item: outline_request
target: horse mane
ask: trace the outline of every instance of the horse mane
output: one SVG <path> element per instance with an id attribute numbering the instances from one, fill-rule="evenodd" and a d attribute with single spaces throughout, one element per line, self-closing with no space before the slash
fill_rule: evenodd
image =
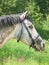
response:
<path id="1" fill-rule="evenodd" d="M 21 20 L 19 16 L 20 15 L 3 15 L 5 16 L 0 16 L 0 28 L 2 28 L 12 26 L 15 24 L 16 24 Z"/>

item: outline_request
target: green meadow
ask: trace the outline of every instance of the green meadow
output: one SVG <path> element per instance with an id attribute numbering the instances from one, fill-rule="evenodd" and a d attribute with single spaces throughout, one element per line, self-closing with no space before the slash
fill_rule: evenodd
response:
<path id="1" fill-rule="evenodd" d="M 7 42 L 9 43 L 5 43 L 7 44 L 1 49 L 0 50 L 0 65 L 49 65 L 49 42 L 47 40 L 43 40 L 45 41 L 45 50 L 43 51 L 37 52 L 32 48 L 29 49 L 29 46 L 28 46 L 21 42 L 17 43 L 15 39 L 12 39 Z"/>

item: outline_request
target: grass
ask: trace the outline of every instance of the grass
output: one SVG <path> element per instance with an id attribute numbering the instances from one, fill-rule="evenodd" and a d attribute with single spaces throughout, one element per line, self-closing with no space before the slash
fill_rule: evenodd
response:
<path id="1" fill-rule="evenodd" d="M 5 61 L 1 64 L 6 65 L 49 65 L 47 62 L 43 63 L 45 62 L 41 63 L 37 62 L 37 61 L 30 59 L 26 60 L 22 62 L 23 61 L 18 61 L 18 59 L 12 58 L 13 59 L 8 58 L 8 60 L 3 60 Z"/>
<path id="2" fill-rule="evenodd" d="M 34 49 L 30 48 L 29 50 L 29 46 L 26 45 L 21 42 L 17 43 L 15 39 L 14 40 L 12 39 L 10 40 L 9 40 L 7 44 L 1 49 L 0 50 L 0 65 L 49 65 L 49 42 L 45 40 L 44 40 L 46 44 L 45 50 L 44 51 L 36 52 L 35 53 Z"/>
<path id="3" fill-rule="evenodd" d="M 33 61 L 29 59 L 30 60 L 26 60 L 23 62 L 19 61 L 16 59 L 12 59 L 14 58 L 10 59 L 8 61 L 4 61 L 2 64 L 7 65 L 39 65 L 39 63 L 35 61 Z"/>

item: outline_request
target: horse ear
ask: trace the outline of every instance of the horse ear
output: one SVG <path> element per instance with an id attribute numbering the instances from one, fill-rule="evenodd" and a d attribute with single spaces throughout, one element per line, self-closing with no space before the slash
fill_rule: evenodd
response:
<path id="1" fill-rule="evenodd" d="M 22 20 L 27 16 L 25 15 L 29 12 L 27 11 L 26 11 L 20 15 L 20 17 Z"/>

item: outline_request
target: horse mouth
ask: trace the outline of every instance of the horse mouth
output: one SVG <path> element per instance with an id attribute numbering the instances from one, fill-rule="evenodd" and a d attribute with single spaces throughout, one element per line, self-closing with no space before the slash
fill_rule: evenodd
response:
<path id="1" fill-rule="evenodd" d="M 36 50 L 34 51 L 44 51 L 45 47 L 45 44 L 43 44 L 43 47 L 36 45 L 32 47 Z"/>
<path id="2" fill-rule="evenodd" d="M 44 51 L 44 48 L 35 48 L 35 51 Z"/>
<path id="3" fill-rule="evenodd" d="M 33 49 L 34 47 L 35 51 L 44 51 L 45 47 L 38 47 L 34 46 Z"/>

